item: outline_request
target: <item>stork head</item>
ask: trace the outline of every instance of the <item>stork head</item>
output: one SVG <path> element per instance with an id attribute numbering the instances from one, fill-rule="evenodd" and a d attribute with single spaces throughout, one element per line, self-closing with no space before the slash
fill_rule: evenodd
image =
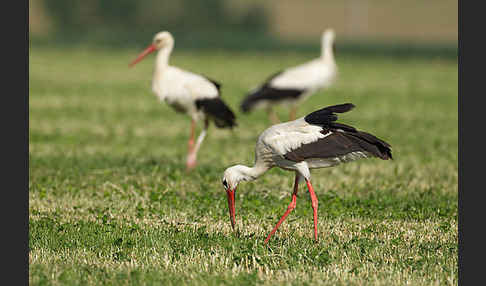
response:
<path id="1" fill-rule="evenodd" d="M 322 34 L 322 43 L 325 44 L 329 43 L 329 44 L 333 42 L 335 37 L 335 33 L 333 29 L 331 28 L 327 28 Z"/>
<path id="2" fill-rule="evenodd" d="M 236 165 L 226 169 L 223 176 L 222 181 L 223 186 L 227 194 L 229 211 L 231 224 L 234 230 L 235 224 L 235 200 L 236 190 L 239 182 L 245 180 L 245 181 L 253 179 L 252 177 L 248 175 L 250 168 L 242 165 Z"/>
<path id="3" fill-rule="evenodd" d="M 174 45 L 174 39 L 170 32 L 166 31 L 161 31 L 155 35 L 152 42 L 143 52 L 139 54 L 135 60 L 130 63 L 130 67 L 134 65 L 140 61 L 146 56 L 151 53 L 157 50 L 169 50 L 169 54 L 172 49 Z"/>
<path id="4" fill-rule="evenodd" d="M 161 31 L 154 36 L 152 44 L 157 50 L 169 47 L 172 48 L 174 44 L 174 39 L 170 32 L 166 31 Z"/>

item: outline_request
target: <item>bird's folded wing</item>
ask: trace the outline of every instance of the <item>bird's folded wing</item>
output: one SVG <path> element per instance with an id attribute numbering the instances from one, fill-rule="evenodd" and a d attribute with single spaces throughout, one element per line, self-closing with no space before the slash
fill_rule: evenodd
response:
<path id="1" fill-rule="evenodd" d="M 357 131 L 354 132 L 338 131 L 333 130 L 328 132 L 328 136 L 306 144 L 302 144 L 299 148 L 294 149 L 284 155 L 285 158 L 292 161 L 298 162 L 309 159 L 314 159 L 318 158 L 323 159 L 331 159 L 336 158 L 345 161 L 351 161 L 366 157 L 378 157 L 385 160 L 391 159 L 391 150 L 388 144 L 372 135 L 365 132 Z"/>
<path id="2" fill-rule="evenodd" d="M 198 74 L 183 70 L 176 67 L 172 67 L 167 71 L 170 84 L 175 86 L 179 86 L 179 89 L 175 88 L 178 92 L 176 93 L 184 93 L 191 96 L 195 100 L 199 98 L 213 98 L 219 95 L 218 85 L 206 78 Z M 185 90 L 181 90 L 181 88 Z"/>
<path id="3" fill-rule="evenodd" d="M 321 87 L 319 86 L 325 85 L 328 80 L 332 80 L 333 76 L 332 70 L 328 68 L 313 62 L 309 62 L 309 63 L 298 66 L 291 68 L 285 70 L 277 76 L 276 76 L 269 82 L 269 86 L 274 88 L 285 89 L 293 89 L 306 90 Z"/>
<path id="4" fill-rule="evenodd" d="M 323 128 L 319 126 L 311 125 L 304 123 L 299 124 L 280 124 L 284 127 L 271 129 L 262 139 L 263 143 L 272 149 L 277 154 L 283 156 L 287 153 L 300 147 L 304 144 L 308 144 L 316 141 L 321 138 L 324 138 L 329 135 L 321 132 Z"/>

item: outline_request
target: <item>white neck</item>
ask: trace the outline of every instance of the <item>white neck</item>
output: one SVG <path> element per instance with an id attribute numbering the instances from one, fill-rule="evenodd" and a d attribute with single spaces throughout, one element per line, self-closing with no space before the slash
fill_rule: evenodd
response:
<path id="1" fill-rule="evenodd" d="M 333 41 L 332 41 L 328 39 L 324 39 L 322 40 L 321 49 L 321 58 L 324 62 L 329 63 L 335 63 L 333 51 Z"/>
<path id="2" fill-rule="evenodd" d="M 169 65 L 169 61 L 170 55 L 172 51 L 172 46 L 168 46 L 159 50 L 156 57 L 155 70 L 155 74 L 159 74 L 160 73 Z"/>
<path id="3" fill-rule="evenodd" d="M 242 165 L 237 165 L 238 173 L 238 181 L 243 181 L 241 180 L 248 181 L 255 180 L 269 169 L 269 167 L 264 164 L 261 164 L 257 163 L 252 167 L 250 167 Z"/>

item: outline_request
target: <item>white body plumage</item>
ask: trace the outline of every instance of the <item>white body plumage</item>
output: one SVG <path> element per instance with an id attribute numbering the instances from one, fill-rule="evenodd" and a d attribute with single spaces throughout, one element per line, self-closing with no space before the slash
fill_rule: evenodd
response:
<path id="1" fill-rule="evenodd" d="M 206 134 L 210 119 L 213 121 L 218 128 L 231 128 L 236 126 L 235 118 L 234 114 L 231 110 L 222 100 L 219 93 L 220 84 L 201 75 L 197 74 L 169 65 L 169 60 L 174 44 L 174 40 L 171 34 L 165 30 L 156 34 L 153 39 L 152 44 L 137 57 L 129 66 L 132 66 L 140 61 L 147 55 L 158 50 L 152 80 L 152 91 L 160 100 L 165 102 L 178 112 L 187 114 L 192 118 L 191 131 L 191 136 L 188 142 L 189 148 L 188 158 L 186 163 L 188 170 L 193 168 L 196 164 L 197 153 Z M 198 121 L 204 121 L 204 127 L 194 144 L 195 127 Z"/>
<path id="2" fill-rule="evenodd" d="M 294 119 L 296 105 L 306 99 L 317 91 L 330 86 L 335 82 L 338 74 L 338 69 L 334 58 L 333 47 L 335 35 L 333 29 L 328 29 L 322 35 L 321 42 L 321 56 L 318 58 L 294 67 L 285 69 L 272 77 L 259 86 L 253 89 L 241 103 L 241 108 L 243 112 L 247 112 L 253 109 L 271 107 L 276 104 L 291 105 L 293 109 L 290 119 Z"/>

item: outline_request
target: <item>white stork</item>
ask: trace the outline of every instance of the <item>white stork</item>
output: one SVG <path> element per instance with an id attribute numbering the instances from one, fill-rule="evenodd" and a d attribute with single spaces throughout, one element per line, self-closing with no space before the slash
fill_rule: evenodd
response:
<path id="1" fill-rule="evenodd" d="M 289 120 L 294 120 L 296 115 L 297 105 L 318 90 L 329 86 L 333 83 L 337 75 L 337 66 L 333 55 L 335 33 L 332 29 L 328 29 L 323 32 L 321 39 L 321 56 L 318 58 L 300 65 L 278 72 L 269 77 L 266 81 L 247 95 L 240 105 L 241 110 L 246 113 L 256 108 L 267 108 L 270 120 L 275 124 L 279 121 L 272 107 L 278 104 L 283 104 L 290 105 L 290 111 Z"/>
<path id="2" fill-rule="evenodd" d="M 158 50 L 152 82 L 152 90 L 159 99 L 164 101 L 176 111 L 188 114 L 192 118 L 191 127 L 191 134 L 188 143 L 188 154 L 186 164 L 188 170 L 192 169 L 196 165 L 197 153 L 205 137 L 209 124 L 209 120 L 212 120 L 218 128 L 231 128 L 236 126 L 235 116 L 231 109 L 224 103 L 220 96 L 220 92 L 221 84 L 204 76 L 189 72 L 174 66 L 169 65 L 169 58 L 174 46 L 174 40 L 172 35 L 166 31 L 158 32 L 154 37 L 152 43 L 129 65 L 132 66 L 139 62 L 147 55 Z M 194 143 L 196 124 L 198 120 L 204 120 L 204 127 L 197 139 L 196 143 Z"/>
<path id="3" fill-rule="evenodd" d="M 254 180 L 271 168 L 276 167 L 295 172 L 295 180 L 291 203 L 281 218 L 265 240 L 265 244 L 289 214 L 296 206 L 297 193 L 299 182 L 305 180 L 308 188 L 312 204 L 314 220 L 314 236 L 317 241 L 317 215 L 318 201 L 310 181 L 310 169 L 331 167 L 346 162 L 368 157 L 377 157 L 384 160 L 392 159 L 391 146 L 387 143 L 371 134 L 358 130 L 351 126 L 335 122 L 338 116 L 334 113 L 344 113 L 353 108 L 353 104 L 348 103 L 326 107 L 316 111 L 296 120 L 274 125 L 262 132 L 257 141 L 255 151 L 255 163 L 253 167 L 249 167 L 242 165 L 236 165 L 226 169 L 223 176 L 222 183 L 227 193 L 228 202 L 231 224 L 234 230 L 235 222 L 235 192 L 240 181 Z"/>

